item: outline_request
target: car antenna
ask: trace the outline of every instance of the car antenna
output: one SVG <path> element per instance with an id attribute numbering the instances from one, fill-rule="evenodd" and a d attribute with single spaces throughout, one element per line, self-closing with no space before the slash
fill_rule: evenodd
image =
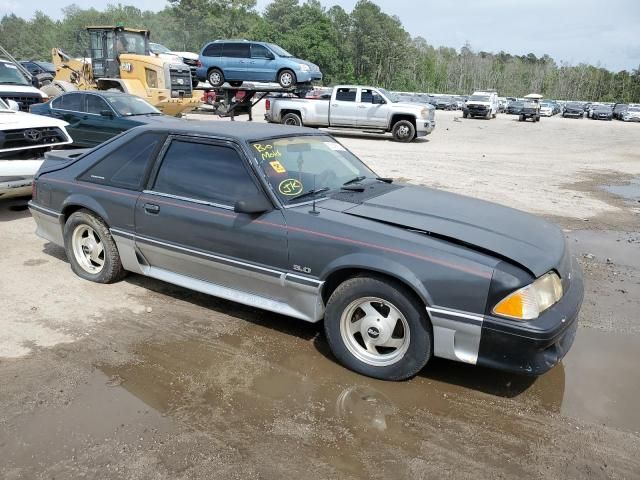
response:
<path id="1" fill-rule="evenodd" d="M 320 211 L 319 213 L 316 209 L 316 197 L 314 194 L 312 205 L 312 210 L 309 211 L 310 214 L 315 215 L 319 215 Z M 313 189 L 315 192 L 316 188 L 316 176 L 314 173 L 313 180 Z"/>

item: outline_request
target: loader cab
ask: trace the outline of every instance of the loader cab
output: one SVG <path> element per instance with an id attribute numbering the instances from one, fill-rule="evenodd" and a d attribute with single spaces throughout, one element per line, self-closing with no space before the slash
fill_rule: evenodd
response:
<path id="1" fill-rule="evenodd" d="M 129 54 L 145 56 L 149 56 L 149 31 L 145 30 L 131 29 L 120 26 L 112 27 L 105 26 L 101 27 L 88 27 L 90 42 L 90 53 L 92 69 L 94 78 L 119 78 L 121 70 L 129 71 L 133 67 L 125 62 L 121 62 L 119 58 L 121 54 Z"/>

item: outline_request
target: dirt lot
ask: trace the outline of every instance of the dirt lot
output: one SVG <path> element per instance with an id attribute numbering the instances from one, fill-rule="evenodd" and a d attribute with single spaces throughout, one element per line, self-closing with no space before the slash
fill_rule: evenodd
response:
<path id="1" fill-rule="evenodd" d="M 319 478 L 640 478 L 640 376 L 640 184 L 631 182 L 640 177 L 640 125 L 555 118 L 524 124 L 504 115 L 495 120 L 460 120 L 460 113 L 438 112 L 438 126 L 433 136 L 408 145 L 394 143 L 385 138 L 340 134 L 339 139 L 383 175 L 488 199 L 545 216 L 563 225 L 585 270 L 586 295 L 575 345 L 563 362 L 543 377 L 533 380 L 434 359 L 413 381 L 389 384 L 355 375 L 334 363 L 319 327 L 132 275 L 119 284 L 105 286 L 82 281 L 71 273 L 63 250 L 36 237 L 30 214 L 15 203 L 0 203 L 0 307 L 0 479 L 100 478 L 104 479 Z"/>

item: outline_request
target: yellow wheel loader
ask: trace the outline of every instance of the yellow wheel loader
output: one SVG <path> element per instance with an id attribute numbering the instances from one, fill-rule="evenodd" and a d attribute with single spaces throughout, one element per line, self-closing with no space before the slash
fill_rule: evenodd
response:
<path id="1" fill-rule="evenodd" d="M 129 28 L 118 26 L 95 26 L 87 27 L 90 43 L 89 58 L 73 59 L 58 48 L 52 48 L 52 60 L 56 68 L 55 80 L 40 88 L 51 97 L 70 90 L 117 90 L 141 97 L 168 115 L 178 116 L 197 108 L 202 102 L 199 94 L 194 96 L 190 68 L 179 59 L 149 53 L 149 31 Z"/>

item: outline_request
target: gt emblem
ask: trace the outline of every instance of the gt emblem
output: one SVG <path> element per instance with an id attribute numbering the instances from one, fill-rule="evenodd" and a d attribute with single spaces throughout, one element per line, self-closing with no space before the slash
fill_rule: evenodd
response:
<path id="1" fill-rule="evenodd" d="M 33 129 L 28 129 L 23 132 L 23 135 L 26 140 L 30 142 L 35 143 L 39 141 L 42 137 L 42 133 L 37 130 Z"/>

